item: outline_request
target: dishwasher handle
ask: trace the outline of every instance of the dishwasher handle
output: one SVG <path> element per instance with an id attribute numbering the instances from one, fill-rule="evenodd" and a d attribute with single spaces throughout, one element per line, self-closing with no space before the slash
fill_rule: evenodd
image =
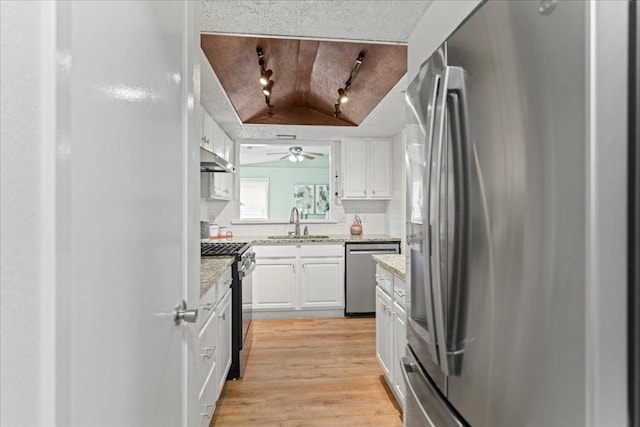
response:
<path id="1" fill-rule="evenodd" d="M 349 254 L 397 254 L 398 250 L 394 248 L 395 249 L 349 249 Z"/>

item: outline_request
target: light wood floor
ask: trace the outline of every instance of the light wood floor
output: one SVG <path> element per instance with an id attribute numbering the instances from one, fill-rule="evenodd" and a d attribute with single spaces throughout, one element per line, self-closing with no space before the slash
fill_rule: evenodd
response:
<path id="1" fill-rule="evenodd" d="M 383 378 L 381 369 L 375 357 L 375 318 L 340 318 L 336 319 L 264 320 L 253 322 L 253 343 L 244 379 L 236 381 L 227 381 L 212 421 L 212 426 L 226 426 L 231 425 L 254 426 L 283 425 L 290 426 L 402 426 L 401 412 Z"/>

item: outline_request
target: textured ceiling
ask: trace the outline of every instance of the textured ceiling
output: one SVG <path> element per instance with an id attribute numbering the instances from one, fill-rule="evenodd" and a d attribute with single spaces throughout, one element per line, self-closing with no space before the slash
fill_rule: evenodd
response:
<path id="1" fill-rule="evenodd" d="M 279 1 L 244 1 L 208 0 L 202 2 L 202 33 L 209 33 L 328 40 L 382 42 L 405 44 L 418 21 L 426 11 L 431 1 L 335 1 L 331 0 Z M 405 121 L 404 93 L 407 83 L 404 76 L 359 126 L 305 126 L 242 124 L 236 112 L 203 53 L 201 57 L 201 103 L 231 138 L 245 140 L 259 139 L 274 140 L 278 134 L 295 134 L 299 139 L 312 140 L 338 140 L 345 137 L 373 137 L 393 136 L 403 129 Z"/>
<path id="2" fill-rule="evenodd" d="M 340 126 L 354 126 L 360 124 L 395 85 L 406 72 L 406 46 L 385 44 L 355 43 L 269 38 L 244 37 L 221 35 L 201 35 L 201 46 L 242 122 L 246 124 L 274 124 Z M 260 72 L 256 50 L 259 46 L 264 53 L 265 68 L 273 70 L 272 79 L 275 83 L 270 100 L 273 114 L 270 114 L 258 80 Z M 333 117 L 339 88 L 343 88 L 359 54 L 364 54 L 364 59 L 349 89 L 349 102 L 341 105 L 340 118 Z"/>
<path id="3" fill-rule="evenodd" d="M 267 0 L 258 1 L 236 0 L 202 1 L 201 29 L 205 32 L 302 38 L 358 40 L 384 42 L 406 43 L 412 31 L 430 3 L 426 0 L 395 1 L 331 0 Z"/>

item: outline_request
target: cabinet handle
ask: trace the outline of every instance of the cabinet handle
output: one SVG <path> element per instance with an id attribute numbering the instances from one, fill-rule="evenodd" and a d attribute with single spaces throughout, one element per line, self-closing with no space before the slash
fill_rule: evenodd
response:
<path id="1" fill-rule="evenodd" d="M 291 264 L 291 265 L 293 269 L 293 273 L 296 274 L 296 269 L 295 264 Z"/>
<path id="2" fill-rule="evenodd" d="M 210 359 L 212 355 L 216 348 L 215 345 L 213 348 L 207 347 L 208 348 L 203 348 L 204 352 L 205 353 L 201 353 L 201 357 L 208 359 Z"/>
<path id="3" fill-rule="evenodd" d="M 376 189 L 372 190 L 374 196 L 375 194 L 375 190 Z"/>
<path id="4" fill-rule="evenodd" d="M 366 190 L 367 189 L 363 190 L 365 196 L 367 194 Z"/>
<path id="5" fill-rule="evenodd" d="M 226 320 L 226 312 L 224 312 L 218 317 L 224 320 Z"/>
<path id="6" fill-rule="evenodd" d="M 207 404 L 205 407 L 205 412 L 200 414 L 203 416 L 207 418 L 209 418 L 212 416 L 213 412 L 214 405 L 212 404 Z"/>

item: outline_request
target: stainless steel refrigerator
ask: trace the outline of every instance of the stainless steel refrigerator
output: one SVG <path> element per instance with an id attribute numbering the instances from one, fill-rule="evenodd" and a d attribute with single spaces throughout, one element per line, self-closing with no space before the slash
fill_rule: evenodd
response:
<path id="1" fill-rule="evenodd" d="M 587 1 L 488 1 L 480 6 L 423 65 L 407 91 L 407 240 L 409 256 L 408 349 L 402 365 L 408 389 L 404 425 L 543 426 L 585 426 L 585 197 L 587 150 Z"/>

